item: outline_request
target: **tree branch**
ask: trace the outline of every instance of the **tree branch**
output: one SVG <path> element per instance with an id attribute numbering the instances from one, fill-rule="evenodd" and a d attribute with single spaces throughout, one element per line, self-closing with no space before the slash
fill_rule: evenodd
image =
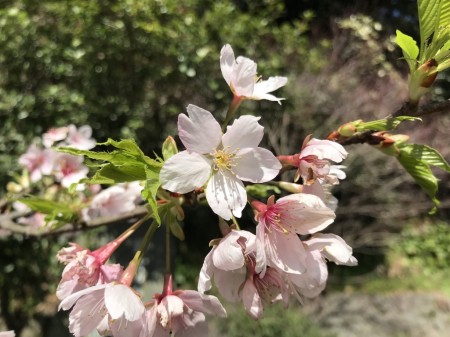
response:
<path id="1" fill-rule="evenodd" d="M 14 212 L 0 216 L 0 228 L 7 230 L 13 233 L 23 234 L 29 236 L 35 236 L 42 237 L 62 234 L 91 229 L 103 226 L 115 225 L 124 221 L 140 217 L 149 213 L 148 209 L 144 206 L 137 206 L 134 210 L 115 216 L 107 216 L 96 218 L 92 220 L 75 224 L 68 224 L 56 230 L 52 231 L 45 228 L 43 229 L 33 228 L 29 226 L 17 224 L 14 220 L 22 216 L 29 214 L 31 212 Z"/>

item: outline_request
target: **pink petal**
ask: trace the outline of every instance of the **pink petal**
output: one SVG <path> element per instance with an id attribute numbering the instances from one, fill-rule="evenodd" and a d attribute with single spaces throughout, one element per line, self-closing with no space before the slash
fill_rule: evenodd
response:
<path id="1" fill-rule="evenodd" d="M 181 113 L 178 118 L 178 130 L 180 138 L 187 150 L 201 154 L 208 154 L 214 150 L 220 144 L 222 133 L 220 125 L 214 118 L 210 112 L 194 105 L 188 105 L 187 110 L 189 117 Z"/>
<path id="2" fill-rule="evenodd" d="M 275 178 L 278 174 L 282 166 L 276 157 L 270 151 L 263 148 L 258 147 L 256 148 L 244 148 L 237 153 L 237 159 L 234 171 L 239 179 L 256 183 L 260 183 L 269 181 Z"/>
<path id="3" fill-rule="evenodd" d="M 259 124 L 258 121 L 261 117 L 257 117 L 248 115 L 244 115 L 235 120 L 232 125 L 229 125 L 225 134 L 223 135 L 222 140 L 223 147 L 225 148 L 229 147 L 233 152 L 239 149 L 250 148 L 256 148 L 262 140 L 264 132 L 264 127 Z"/>
<path id="4" fill-rule="evenodd" d="M 182 300 L 178 296 L 168 295 L 163 298 L 157 308 L 160 318 L 160 323 L 165 329 L 169 325 L 171 321 L 174 317 L 179 316 L 183 314 L 183 310 L 184 304 Z"/>
<path id="5" fill-rule="evenodd" d="M 186 312 L 183 317 L 181 324 L 177 327 L 175 335 L 177 337 L 208 337 L 208 326 L 205 317 L 202 313 L 193 311 L 191 312 Z"/>
<path id="6" fill-rule="evenodd" d="M 240 218 L 247 201 L 247 197 L 245 188 L 242 182 L 234 176 L 227 172 L 222 173 L 217 171 L 209 180 L 206 190 L 206 197 L 209 205 L 214 212 L 226 220 L 230 220 L 233 215 Z"/>
<path id="7" fill-rule="evenodd" d="M 227 317 L 226 311 L 218 299 L 214 296 L 201 294 L 193 290 L 185 290 L 179 292 L 178 297 L 181 298 L 186 306 L 193 310 L 208 314 L 216 315 L 220 317 Z"/>
<path id="8" fill-rule="evenodd" d="M 164 164 L 160 172 L 160 179 L 162 188 L 166 189 L 173 192 L 182 193 L 187 193 L 192 191 L 197 188 L 202 187 L 207 181 L 210 175 L 212 162 L 202 155 L 194 152 L 183 151 L 168 159 Z"/>
<path id="9" fill-rule="evenodd" d="M 333 161 L 338 163 L 347 157 L 348 153 L 347 152 L 342 145 L 333 141 L 325 140 L 321 140 L 313 138 L 306 145 L 302 150 L 299 157 L 315 156 L 319 159 L 325 159 Z"/>
<path id="10" fill-rule="evenodd" d="M 62 310 L 60 309 L 66 310 L 70 309 L 80 298 L 80 297 L 96 292 L 95 296 L 99 296 L 103 297 L 104 292 L 104 288 L 108 285 L 104 284 L 100 284 L 102 285 L 98 285 L 87 288 L 77 292 L 64 299 L 60 304 L 58 308 L 58 310 Z"/>
<path id="11" fill-rule="evenodd" d="M 265 240 L 265 225 L 262 221 L 262 223 L 259 223 L 256 227 L 256 260 L 255 271 L 260 274 L 261 277 L 264 277 L 268 263 L 267 260 L 265 245 L 266 247 Z"/>
<path id="12" fill-rule="evenodd" d="M 325 205 L 323 201 L 318 197 L 314 195 L 303 193 L 298 194 L 292 194 L 279 199 L 277 203 L 281 209 L 281 219 L 283 227 L 284 227 L 290 231 L 305 235 L 317 232 L 325 228 L 333 222 L 335 217 L 335 213 Z"/>
<path id="13" fill-rule="evenodd" d="M 72 310 L 69 316 L 69 331 L 77 337 L 83 337 L 87 335 L 95 329 L 101 322 L 105 316 L 103 309 L 103 293 L 91 293 L 79 299 Z"/>
<path id="14" fill-rule="evenodd" d="M 141 318 L 142 315 L 144 314 L 145 308 L 140 298 L 127 286 L 120 284 L 109 284 L 105 289 L 105 305 L 112 319 L 117 319 L 123 316 L 127 321 L 135 321 Z"/>
<path id="15" fill-rule="evenodd" d="M 244 306 L 246 310 L 254 319 L 258 319 L 262 317 L 263 313 L 263 307 L 261 299 L 254 284 L 249 280 L 247 280 L 244 285 L 242 292 L 242 299 Z"/>
<path id="16" fill-rule="evenodd" d="M 266 234 L 266 253 L 269 265 L 287 273 L 294 274 L 302 274 L 305 270 L 304 258 L 305 252 L 303 245 L 301 241 L 296 234 L 286 234 L 273 230 Z"/>
<path id="17" fill-rule="evenodd" d="M 215 248 L 216 250 L 216 246 L 214 246 L 205 258 L 199 275 L 198 287 L 198 291 L 201 293 L 205 293 L 206 291 L 210 290 L 212 286 L 211 281 L 212 275 L 213 277 L 215 266 L 214 268 L 212 257 L 212 253 L 213 255 Z"/>

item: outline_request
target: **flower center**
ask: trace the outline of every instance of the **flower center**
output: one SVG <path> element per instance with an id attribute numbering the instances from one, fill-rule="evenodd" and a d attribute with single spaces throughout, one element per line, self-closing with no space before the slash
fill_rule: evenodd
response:
<path id="1" fill-rule="evenodd" d="M 219 172 L 229 171 L 234 174 L 233 169 L 236 165 L 236 161 L 237 157 L 235 152 L 231 151 L 230 147 L 225 147 L 227 148 L 219 149 L 221 150 L 214 149 L 211 155 L 213 158 L 213 163 L 214 163 L 213 167 L 214 171 L 221 171 Z"/>
<path id="2" fill-rule="evenodd" d="M 264 215 L 265 224 L 266 230 L 270 232 L 272 228 L 273 229 L 277 231 L 282 233 L 287 234 L 290 232 L 283 226 L 279 207 L 275 205 L 268 207 L 266 212 Z"/>

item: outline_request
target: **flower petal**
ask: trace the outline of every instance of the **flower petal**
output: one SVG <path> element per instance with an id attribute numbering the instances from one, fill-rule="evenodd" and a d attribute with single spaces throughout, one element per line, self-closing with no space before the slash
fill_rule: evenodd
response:
<path id="1" fill-rule="evenodd" d="M 304 260 L 305 251 L 302 242 L 296 234 L 292 233 L 287 234 L 274 230 L 270 232 L 266 233 L 266 239 L 265 241 L 267 258 L 270 266 L 275 267 L 284 272 L 292 274 L 300 274 L 306 271 Z"/>
<path id="2" fill-rule="evenodd" d="M 227 172 L 222 173 L 218 172 L 212 176 L 208 183 L 206 190 L 206 197 L 209 205 L 214 212 L 226 220 L 230 220 L 233 214 L 237 217 L 241 217 L 242 211 L 246 205 L 247 197 L 245 188 L 242 182 L 234 176 Z"/>
<path id="3" fill-rule="evenodd" d="M 166 189 L 173 192 L 182 193 L 187 193 L 204 185 L 210 176 L 212 162 L 204 156 L 194 152 L 183 151 L 168 159 L 165 163 L 160 172 L 160 179 L 162 188 Z"/>
<path id="4" fill-rule="evenodd" d="M 219 244 L 215 248 L 215 249 L 212 255 L 212 260 L 215 267 L 222 270 L 227 271 L 235 270 L 243 267 L 245 262 L 243 253 L 242 248 L 238 241 L 240 237 L 240 231 L 231 231 L 225 238 L 221 240 Z"/>
<path id="5" fill-rule="evenodd" d="M 198 290 L 200 293 L 204 293 L 209 290 L 210 290 L 212 286 L 211 281 L 212 276 L 213 276 L 215 268 L 213 264 L 212 255 L 213 254 L 215 249 L 216 249 L 216 246 L 214 246 L 205 258 L 199 275 L 198 286 Z"/>
<path id="6" fill-rule="evenodd" d="M 287 84 L 288 80 L 287 77 L 276 76 L 274 77 L 270 77 L 266 80 L 260 81 L 255 84 L 254 91 L 254 96 L 268 93 L 274 91 Z"/>
<path id="7" fill-rule="evenodd" d="M 126 320 L 131 321 L 135 321 L 141 318 L 142 315 L 144 314 L 145 308 L 140 298 L 127 286 L 120 284 L 111 284 L 105 288 L 105 305 L 112 319 L 117 319 L 123 316 Z"/>
<path id="8" fill-rule="evenodd" d="M 253 94 L 255 82 L 255 80 L 257 73 L 257 67 L 256 63 L 252 60 L 245 57 L 240 56 L 236 59 L 236 63 L 233 68 L 231 84 L 232 88 L 237 96 L 249 97 Z"/>
<path id="9" fill-rule="evenodd" d="M 208 314 L 216 315 L 220 317 L 227 317 L 226 311 L 216 296 L 208 295 L 201 294 L 196 291 L 192 290 L 185 290 L 179 292 L 178 297 L 181 298 L 186 306 L 193 310 Z"/>
<path id="10" fill-rule="evenodd" d="M 171 295 L 167 295 L 162 299 L 160 303 L 157 307 L 157 310 L 160 316 L 160 323 L 165 329 L 169 325 L 172 319 L 183 314 L 183 310 L 184 304 L 182 300 L 177 296 Z"/>
<path id="11" fill-rule="evenodd" d="M 101 322 L 105 316 L 105 314 L 102 309 L 104 308 L 103 303 L 103 295 L 99 294 L 91 293 L 91 294 L 84 296 L 77 301 L 69 316 L 69 331 L 77 337 L 83 337 L 91 333 Z"/>
<path id="12" fill-rule="evenodd" d="M 194 105 L 188 105 L 187 110 L 189 117 L 184 114 L 180 114 L 178 118 L 178 130 L 180 139 L 188 150 L 202 154 L 207 154 L 211 152 L 220 144 L 222 133 L 220 125 L 215 119 L 210 112 Z"/>
<path id="13" fill-rule="evenodd" d="M 103 289 L 106 288 L 107 284 L 102 284 L 87 288 L 72 294 L 64 299 L 60 304 L 58 308 L 58 310 L 62 310 L 60 309 L 66 310 L 70 309 L 82 296 L 93 293 L 94 292 L 99 291 L 99 294 L 103 294 Z"/>
<path id="14" fill-rule="evenodd" d="M 261 118 L 249 115 L 244 115 L 235 120 L 232 125 L 229 125 L 225 134 L 223 135 L 222 140 L 223 147 L 225 148 L 229 147 L 233 152 L 239 149 L 248 148 L 256 148 L 262 140 L 264 132 L 264 127 L 259 124 L 258 121 Z"/>
<path id="15" fill-rule="evenodd" d="M 323 256 L 339 265 L 344 265 L 353 266 L 357 265 L 357 260 L 352 255 L 352 248 L 340 237 L 336 235 L 332 234 L 316 234 L 309 240 L 305 241 L 305 244 L 307 244 L 310 250 L 318 250 L 322 252 Z"/>
<path id="16" fill-rule="evenodd" d="M 236 167 L 233 169 L 237 177 L 245 181 L 249 181 L 255 183 L 260 183 L 269 181 L 275 178 L 278 174 L 282 166 L 278 159 L 269 150 L 258 147 L 256 148 L 244 148 L 237 153 Z"/>
<path id="17" fill-rule="evenodd" d="M 235 64 L 235 58 L 234 53 L 231 46 L 227 43 L 226 45 L 222 47 L 220 54 L 220 66 L 222 74 L 224 78 L 228 85 L 231 85 L 232 76 L 233 68 Z"/>
<path id="18" fill-rule="evenodd" d="M 245 280 L 246 274 L 246 268 L 242 267 L 241 269 L 230 271 L 223 271 L 219 269 L 216 269 L 214 275 L 214 280 L 218 290 L 222 297 L 226 300 L 230 302 L 236 302 L 240 300 L 239 293 L 241 287 Z"/>
<path id="19" fill-rule="evenodd" d="M 247 280 L 244 285 L 242 292 L 242 299 L 244 306 L 246 310 L 254 319 L 258 319 L 262 317 L 263 313 L 263 307 L 261 299 L 258 293 L 256 288 L 251 280 Z"/>
<path id="20" fill-rule="evenodd" d="M 338 143 L 333 141 L 323 140 L 312 138 L 306 145 L 302 150 L 299 157 L 315 156 L 319 159 L 325 159 L 333 161 L 337 163 L 341 162 L 342 160 L 346 158 L 348 154 L 344 147 Z"/>
<path id="21" fill-rule="evenodd" d="M 320 197 L 311 194 L 301 193 L 298 194 L 292 194 L 282 198 L 277 201 L 277 205 L 281 208 L 280 217 L 283 226 L 290 231 L 305 235 L 314 233 L 325 228 L 333 222 L 336 214 L 324 204 Z"/>

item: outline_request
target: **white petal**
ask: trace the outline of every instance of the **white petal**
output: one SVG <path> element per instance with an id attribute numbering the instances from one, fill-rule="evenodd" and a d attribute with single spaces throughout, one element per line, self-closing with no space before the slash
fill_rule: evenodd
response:
<path id="1" fill-rule="evenodd" d="M 182 151 L 168 159 L 164 164 L 160 172 L 160 179 L 162 188 L 166 189 L 173 192 L 182 193 L 187 193 L 192 191 L 196 188 L 202 187 L 206 182 L 210 175 L 212 162 L 204 156 L 194 152 Z"/>
<path id="2" fill-rule="evenodd" d="M 265 100 L 274 101 L 278 102 L 281 106 L 281 101 L 286 99 L 284 98 L 279 98 L 271 94 L 261 94 L 259 95 L 253 95 L 250 97 L 248 98 L 255 100 Z"/>
<path id="3" fill-rule="evenodd" d="M 224 271 L 217 269 L 214 275 L 215 284 L 219 292 L 224 299 L 230 302 L 235 302 L 239 301 L 239 292 L 245 280 L 246 274 L 246 268 L 244 267 L 238 270 L 228 271 Z"/>
<path id="4" fill-rule="evenodd" d="M 234 90 L 236 95 L 245 97 L 249 97 L 253 94 L 255 82 L 255 80 L 257 73 L 257 67 L 256 63 L 252 60 L 245 57 L 240 56 L 236 59 L 236 63 L 233 68 L 232 77 L 232 86 Z"/>
<path id="5" fill-rule="evenodd" d="M 244 306 L 246 310 L 254 319 L 258 319 L 262 317 L 263 313 L 263 307 L 261 299 L 254 284 L 249 280 L 247 280 L 243 288 L 242 293 L 242 299 Z"/>
<path id="6" fill-rule="evenodd" d="M 312 138 L 306 145 L 302 150 L 299 157 L 315 156 L 319 159 L 325 159 L 333 161 L 338 163 L 347 157 L 348 153 L 347 152 L 342 145 L 333 141 L 323 140 Z"/>
<path id="7" fill-rule="evenodd" d="M 255 85 L 254 90 L 254 96 L 257 96 L 269 93 L 270 92 L 274 91 L 287 84 L 288 79 L 285 77 L 276 76 L 274 77 L 270 77 L 266 80 L 257 82 Z"/>
<path id="8" fill-rule="evenodd" d="M 210 112 L 194 105 L 188 105 L 187 110 L 189 117 L 184 114 L 180 114 L 178 118 L 178 130 L 180 139 L 188 150 L 202 154 L 207 154 L 213 151 L 219 144 L 221 140 L 222 133 L 220 125 L 214 118 Z"/>
<path id="9" fill-rule="evenodd" d="M 213 264 L 212 255 L 214 252 L 216 248 L 216 246 L 214 246 L 205 258 L 199 275 L 198 288 L 199 293 L 204 293 L 209 290 L 212 288 L 211 279 L 214 273 L 215 269 L 214 265 Z"/>
<path id="10" fill-rule="evenodd" d="M 244 257 L 241 245 L 238 242 L 240 235 L 238 231 L 232 231 L 223 239 L 222 239 L 214 251 L 212 255 L 212 260 L 215 267 L 225 271 L 229 271 L 241 268 L 244 266 Z"/>
<path id="11" fill-rule="evenodd" d="M 264 277 L 267 267 L 267 259 L 265 247 L 265 226 L 264 222 L 262 222 L 257 225 L 256 230 L 256 262 L 255 271 L 260 274 L 260 277 Z"/>
<path id="12" fill-rule="evenodd" d="M 233 66 L 234 68 L 235 62 L 235 58 L 234 53 L 230 45 L 226 43 L 226 45 L 222 47 L 220 54 L 220 66 L 222 74 L 224 78 L 228 85 L 231 85 Z"/>
<path id="13" fill-rule="evenodd" d="M 178 295 L 183 301 L 186 306 L 195 311 L 202 312 L 202 313 L 216 315 L 220 317 L 226 317 L 226 312 L 224 308 L 220 302 L 217 297 L 210 295 L 204 295 L 192 290 L 183 290 Z"/>
<path id="14" fill-rule="evenodd" d="M 63 300 L 60 304 L 58 308 L 58 310 L 67 310 L 71 308 L 79 298 L 85 295 L 90 294 L 100 289 L 103 293 L 103 289 L 106 288 L 107 284 L 100 284 L 102 285 L 98 285 L 84 289 L 73 294 Z"/>
<path id="15" fill-rule="evenodd" d="M 264 131 L 264 127 L 259 124 L 258 121 L 261 118 L 249 115 L 244 115 L 235 120 L 232 125 L 228 125 L 226 133 L 222 136 L 222 143 L 224 148 L 230 147 L 233 152 L 238 149 L 249 148 L 254 148 L 258 146 L 261 141 L 263 137 Z"/>
<path id="16" fill-rule="evenodd" d="M 287 234 L 281 233 L 273 229 L 270 233 L 266 233 L 266 255 L 270 265 L 284 272 L 292 274 L 300 274 L 305 272 L 305 266 L 304 259 L 305 251 L 302 242 L 296 234 Z"/>
<path id="17" fill-rule="evenodd" d="M 269 150 L 258 147 L 256 148 L 247 148 L 240 150 L 237 154 L 236 167 L 233 169 L 237 177 L 245 181 L 249 181 L 255 183 L 260 183 L 269 181 L 275 178 L 278 174 L 282 166 L 278 159 Z"/>
<path id="18" fill-rule="evenodd" d="M 183 310 L 184 304 L 182 300 L 177 296 L 171 295 L 166 295 L 161 301 L 157 308 L 160 318 L 160 323 L 165 329 L 169 325 L 171 321 L 174 317 L 179 316 L 183 314 Z"/>
<path id="19" fill-rule="evenodd" d="M 208 183 L 206 190 L 206 197 L 209 205 L 213 211 L 225 220 L 230 220 L 233 213 L 235 217 L 240 217 L 247 201 L 247 197 L 245 188 L 242 182 L 234 176 L 227 172 L 222 173 L 218 172 L 213 175 Z"/>
<path id="20" fill-rule="evenodd" d="M 135 321 L 139 319 L 144 314 L 145 308 L 140 298 L 127 286 L 120 284 L 112 284 L 105 288 L 105 305 L 112 319 L 117 319 L 123 316 L 126 320 L 131 321 Z"/>
<path id="21" fill-rule="evenodd" d="M 100 294 L 90 294 L 82 297 L 76 304 L 69 315 L 69 331 L 77 337 L 83 337 L 87 335 L 95 329 L 102 321 L 105 316 L 102 309 L 104 308 L 103 303 L 103 296 L 97 296 Z"/>
<path id="22" fill-rule="evenodd" d="M 352 248 L 340 237 L 336 235 L 332 234 L 316 234 L 309 240 L 305 241 L 305 244 L 307 244 L 310 250 L 320 250 L 327 259 L 332 261 L 339 265 L 339 264 L 352 266 L 357 265 L 357 261 L 352 255 Z"/>

